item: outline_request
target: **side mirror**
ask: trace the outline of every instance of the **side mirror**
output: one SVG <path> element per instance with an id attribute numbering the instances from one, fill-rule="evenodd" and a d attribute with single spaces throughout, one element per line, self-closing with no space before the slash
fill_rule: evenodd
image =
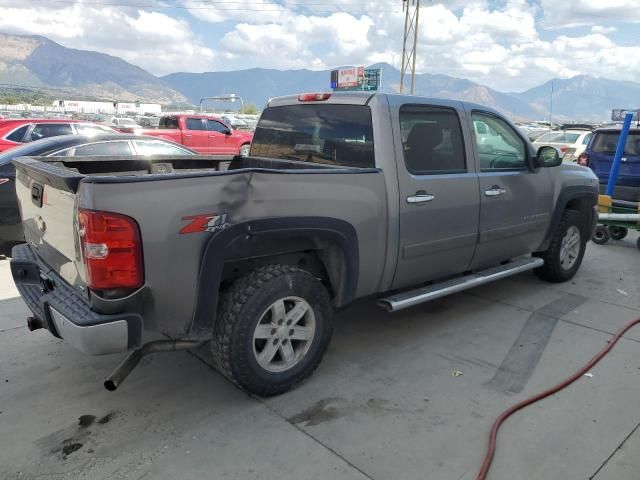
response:
<path id="1" fill-rule="evenodd" d="M 549 146 L 541 146 L 537 152 L 537 165 L 540 167 L 555 167 L 561 165 L 562 160 L 557 149 L 553 147 Z"/>
<path id="2" fill-rule="evenodd" d="M 222 132 L 226 135 L 230 135 L 232 134 L 232 130 L 229 128 L 227 128 Z"/>

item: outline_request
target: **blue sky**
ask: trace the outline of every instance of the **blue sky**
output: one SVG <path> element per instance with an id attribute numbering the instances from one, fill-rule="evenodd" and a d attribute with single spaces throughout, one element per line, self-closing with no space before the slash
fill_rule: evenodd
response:
<path id="1" fill-rule="evenodd" d="M 401 0 L 335 0 L 331 2 L 311 0 L 24 0 L 0 0 L 0 32 L 44 35 L 68 47 L 100 51 L 121 57 L 158 75 L 179 71 L 210 71 L 260 67 L 284 69 L 296 68 L 325 69 L 340 65 L 368 64 L 383 61 L 399 67 L 403 18 Z M 640 79 L 640 10 L 637 0 L 520 0 L 436 1 L 422 0 L 418 63 L 419 72 L 446 74 L 466 78 L 505 91 L 523 90 L 553 78 L 565 78 L 581 74 L 628 80 Z"/>

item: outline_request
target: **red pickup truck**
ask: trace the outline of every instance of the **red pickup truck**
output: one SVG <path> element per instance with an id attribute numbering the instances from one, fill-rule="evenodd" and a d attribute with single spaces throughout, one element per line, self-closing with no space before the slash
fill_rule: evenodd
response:
<path id="1" fill-rule="evenodd" d="M 149 136 L 155 136 L 181 144 L 203 154 L 248 155 L 253 133 L 234 130 L 215 117 L 202 115 L 172 115 L 161 117 L 158 129 L 123 128 L 119 130 Z"/>

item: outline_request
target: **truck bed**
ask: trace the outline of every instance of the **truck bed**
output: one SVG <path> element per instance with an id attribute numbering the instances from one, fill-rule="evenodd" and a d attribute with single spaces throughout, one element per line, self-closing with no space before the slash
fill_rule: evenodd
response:
<path id="1" fill-rule="evenodd" d="M 97 313 L 112 313 L 125 304 L 145 318 L 145 328 L 182 337 L 189 332 L 195 320 L 203 254 L 221 230 L 213 229 L 184 234 L 194 217 L 205 216 L 224 219 L 221 229 L 244 225 L 248 232 L 254 228 L 253 221 L 279 217 L 296 218 L 334 218 L 361 227 L 360 251 L 352 252 L 356 258 L 384 258 L 387 230 L 387 201 L 384 177 L 379 169 L 334 166 L 314 163 L 253 157 L 199 156 L 195 157 L 127 157 L 49 158 L 26 157 L 15 160 L 17 175 L 16 187 L 26 239 L 39 260 L 77 291 Z M 90 291 L 87 287 L 86 274 L 78 242 L 77 209 L 86 209 L 117 213 L 134 219 L 138 226 L 142 243 L 144 270 L 144 287 L 133 292 Z M 358 287 L 364 292 L 374 292 L 381 277 L 382 263 L 366 267 Z"/>

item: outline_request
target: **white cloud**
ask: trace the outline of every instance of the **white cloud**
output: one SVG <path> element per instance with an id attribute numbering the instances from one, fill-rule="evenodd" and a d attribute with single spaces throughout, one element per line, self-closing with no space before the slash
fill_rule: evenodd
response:
<path id="1" fill-rule="evenodd" d="M 175 0 L 170 4 L 190 7 L 178 17 L 175 9 L 163 9 L 163 0 L 146 0 L 145 5 L 158 5 L 156 9 L 98 5 L 94 2 L 76 5 L 29 0 L 16 4 L 15 0 L 0 0 L 0 30 L 41 34 L 74 48 L 92 49 L 116 55 L 158 74 L 180 71 L 228 70 L 247 67 L 324 69 L 341 65 L 387 62 L 400 67 L 404 16 L 399 0 L 381 0 L 374 2 L 357 2 L 345 0 L 303 2 L 299 0 L 228 0 L 214 4 L 201 0 Z M 569 2 L 550 0 L 454 1 L 424 2 L 421 10 L 417 70 L 426 73 L 441 73 L 470 79 L 501 90 L 525 89 L 554 77 L 567 77 L 582 73 L 633 80 L 640 78 L 640 46 L 617 44 L 613 39 L 624 33 L 624 27 L 640 21 L 640 11 L 635 0 L 576 0 Z M 208 46 L 193 31 L 188 21 L 191 17 L 212 27 Z M 571 31 L 570 25 L 589 27 Z"/>
<path id="2" fill-rule="evenodd" d="M 193 15 L 202 20 L 214 23 L 219 23 L 227 21 L 235 21 L 245 23 L 265 23 L 276 22 L 284 15 L 288 14 L 289 10 L 279 3 L 267 0 L 238 0 L 223 2 L 217 2 L 215 5 L 202 0 L 182 0 L 181 3 L 184 7 L 188 8 Z"/>
<path id="3" fill-rule="evenodd" d="M 43 35 L 68 47 L 89 50 L 94 50 L 120 57 L 155 74 L 163 74 L 181 70 L 205 69 L 211 65 L 214 59 L 214 52 L 207 47 L 193 34 L 187 21 L 174 18 L 164 13 L 112 6 L 98 6 L 94 3 L 88 4 L 65 4 L 60 8 L 52 8 L 42 2 L 27 2 L 21 7 L 5 6 L 10 2 L 0 1 L 0 32 Z"/>
<path id="4" fill-rule="evenodd" d="M 616 32 L 618 30 L 616 27 L 610 26 L 607 27 L 598 25 L 595 25 L 591 27 L 591 33 L 601 33 L 603 34 Z"/>
<path id="5" fill-rule="evenodd" d="M 539 0 L 544 13 L 544 19 L 546 25 L 564 28 L 575 26 L 586 26 L 597 25 L 606 21 L 634 23 L 640 23 L 640 9 L 637 0 L 573 0 L 569 1 L 547 0 Z"/>

